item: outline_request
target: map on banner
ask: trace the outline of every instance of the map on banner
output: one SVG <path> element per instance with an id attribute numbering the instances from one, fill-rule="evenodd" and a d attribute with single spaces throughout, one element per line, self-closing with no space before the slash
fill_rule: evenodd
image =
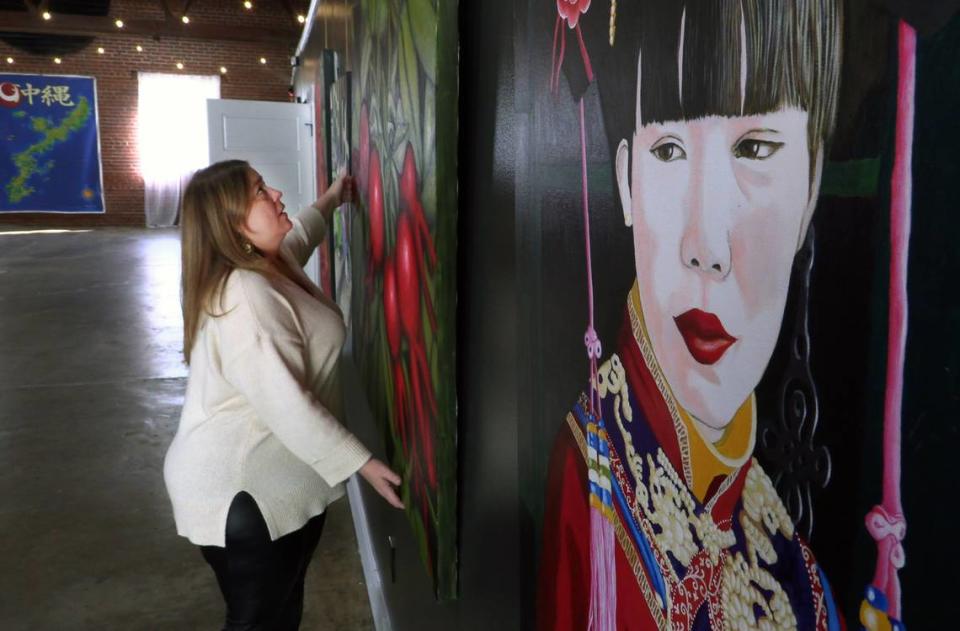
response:
<path id="1" fill-rule="evenodd" d="M 0 132 L 5 150 L 0 158 L 0 212 L 103 213 L 104 208 L 98 125 L 95 78 L 89 77 L 51 75 L 0 74 Z"/>

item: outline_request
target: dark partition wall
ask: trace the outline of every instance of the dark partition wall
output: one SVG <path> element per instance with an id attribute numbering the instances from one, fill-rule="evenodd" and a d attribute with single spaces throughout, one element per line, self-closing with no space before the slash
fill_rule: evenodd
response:
<path id="1" fill-rule="evenodd" d="M 545 541 L 556 541 L 557 518 L 550 511 L 550 454 L 581 392 L 590 393 L 591 364 L 583 340 L 590 319 L 585 248 L 584 187 L 588 190 L 594 327 L 602 345 L 601 364 L 616 352 L 638 272 L 634 230 L 625 221 L 617 175 L 616 151 L 620 138 L 631 139 L 614 120 L 636 105 L 636 94 L 602 80 L 621 60 L 608 52 L 611 2 L 569 3 L 569 8 L 590 6 L 578 19 L 595 78 L 586 77 L 578 33 L 553 1 L 460 5 L 456 389 L 458 420 L 458 599 L 437 603 L 407 523 L 364 489 L 365 504 L 387 607 L 397 629 L 535 629 Z M 813 220 L 788 257 L 782 309 L 761 374 L 752 385 L 755 457 L 784 509 L 784 527 L 809 542 L 847 628 L 858 628 L 867 586 L 876 582 L 877 546 L 864 524 L 867 513 L 884 499 L 884 430 L 892 251 L 891 220 L 902 37 L 898 4 L 851 0 L 842 4 L 841 56 L 835 127 L 825 148 Z M 960 20 L 948 10 L 905 16 L 917 25 L 909 248 L 907 262 L 907 319 L 900 454 L 903 515 L 908 523 L 899 612 L 886 611 L 874 592 L 865 609 L 870 615 L 891 614 L 915 628 L 948 628 L 950 583 L 954 510 L 949 503 L 950 465 L 960 414 L 960 342 L 955 281 L 960 224 L 951 187 L 960 167 L 951 150 L 960 139 L 953 117 L 960 103 Z M 379 438 L 354 376 L 346 381 L 349 422 L 365 441 Z M 621 43 L 664 16 L 650 12 L 646 27 L 629 26 L 635 7 L 671 3 L 619 1 L 615 37 Z M 882 539 L 888 546 L 904 532 L 895 513 Z M 589 585 L 581 585 L 576 596 L 589 605 Z M 687 103 L 690 112 L 716 105 Z M 706 55 L 693 40 L 690 56 Z M 690 2 L 689 7 L 731 4 Z"/>

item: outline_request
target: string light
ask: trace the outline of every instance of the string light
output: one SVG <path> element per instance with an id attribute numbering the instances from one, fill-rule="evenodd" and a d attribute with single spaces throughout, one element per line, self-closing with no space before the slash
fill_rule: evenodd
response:
<path id="1" fill-rule="evenodd" d="M 220 68 L 220 72 L 221 74 L 225 74 L 227 73 L 227 69 L 225 66 L 221 66 Z"/>
<path id="2" fill-rule="evenodd" d="M 115 22 L 116 27 L 118 28 L 122 28 L 124 27 L 124 23 L 122 19 L 117 19 Z"/>
<path id="3" fill-rule="evenodd" d="M 304 15 L 300 14 L 298 14 L 297 17 L 297 21 L 301 24 L 305 23 L 306 18 L 305 17 Z"/>
<path id="4" fill-rule="evenodd" d="M 14 58 L 10 57 L 8 57 L 7 56 L 6 61 L 9 64 L 13 64 L 14 62 Z"/>
<path id="5" fill-rule="evenodd" d="M 245 9 L 250 10 L 253 8 L 253 4 L 250 0 L 246 0 L 243 4 L 243 5 Z"/>
<path id="6" fill-rule="evenodd" d="M 143 52 L 143 48 L 141 45 L 137 45 L 136 47 L 136 51 L 139 52 Z"/>
<path id="7" fill-rule="evenodd" d="M 176 66 L 178 70 L 182 70 L 184 68 L 184 64 L 182 62 L 178 62 L 177 61 Z"/>
<path id="8" fill-rule="evenodd" d="M 47 21 L 51 20 L 52 16 L 50 12 L 45 10 L 42 14 L 42 18 Z"/>
<path id="9" fill-rule="evenodd" d="M 103 54 L 105 53 L 105 49 L 102 47 L 98 47 L 97 49 L 97 53 L 102 55 Z"/>
<path id="10" fill-rule="evenodd" d="M 61 58 L 55 56 L 53 60 L 55 64 L 61 64 L 62 62 Z"/>
<path id="11" fill-rule="evenodd" d="M 187 15 L 183 15 L 181 19 L 184 24 L 188 24 L 190 23 L 190 19 Z"/>
<path id="12" fill-rule="evenodd" d="M 266 58 L 262 57 L 259 60 L 261 64 L 266 64 L 267 62 Z"/>

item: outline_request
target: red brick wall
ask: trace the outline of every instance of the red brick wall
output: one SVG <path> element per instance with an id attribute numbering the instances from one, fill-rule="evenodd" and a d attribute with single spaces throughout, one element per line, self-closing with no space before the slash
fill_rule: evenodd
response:
<path id="1" fill-rule="evenodd" d="M 232 99 L 287 101 L 291 74 L 289 60 L 296 48 L 298 36 L 266 44 L 228 41 L 210 41 L 182 38 L 162 38 L 158 41 L 144 36 L 112 35 L 97 36 L 89 46 L 80 52 L 62 56 L 62 64 L 56 65 L 50 56 L 29 55 L 0 41 L 0 72 L 83 75 L 96 77 L 102 164 L 106 213 L 101 215 L 75 215 L 15 213 L 0 213 L 0 224 L 52 226 L 144 226 L 144 187 L 138 164 L 136 123 L 138 88 L 137 71 L 189 74 L 219 74 L 220 65 L 228 68 L 227 74 L 221 77 L 221 97 Z M 243 10 L 240 0 L 195 0 L 190 9 L 191 24 L 232 24 L 299 31 L 301 27 L 283 8 L 282 3 L 274 0 L 254 0 L 254 11 Z M 158 0 L 113 0 L 111 13 L 130 19 L 164 19 Z M 306 13 L 307 2 L 293 2 Z M 184 63 L 184 71 L 176 70 L 177 61 Z M 16 60 L 12 66 L 5 61 L 8 55 Z M 265 66 L 259 63 L 260 56 L 269 60 Z M 105 48 L 105 55 L 97 54 L 97 47 Z M 135 51 L 139 43 L 144 49 L 142 53 Z M 0 159 L 8 159 L 7 155 L 0 153 Z"/>

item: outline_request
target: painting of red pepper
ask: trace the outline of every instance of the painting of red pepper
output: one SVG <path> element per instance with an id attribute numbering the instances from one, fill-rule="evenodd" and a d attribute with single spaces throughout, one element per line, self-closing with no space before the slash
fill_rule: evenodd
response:
<path id="1" fill-rule="evenodd" d="M 441 600 L 456 596 L 456 384 L 454 359 L 456 287 L 456 3 L 436 0 L 363 0 L 360 6 L 352 65 L 353 111 L 351 162 L 359 193 L 360 212 L 353 213 L 350 235 L 352 274 L 351 318 L 355 352 L 374 415 L 381 423 L 392 465 L 403 476 L 402 495 L 410 522 L 419 542 L 421 556 Z"/>

